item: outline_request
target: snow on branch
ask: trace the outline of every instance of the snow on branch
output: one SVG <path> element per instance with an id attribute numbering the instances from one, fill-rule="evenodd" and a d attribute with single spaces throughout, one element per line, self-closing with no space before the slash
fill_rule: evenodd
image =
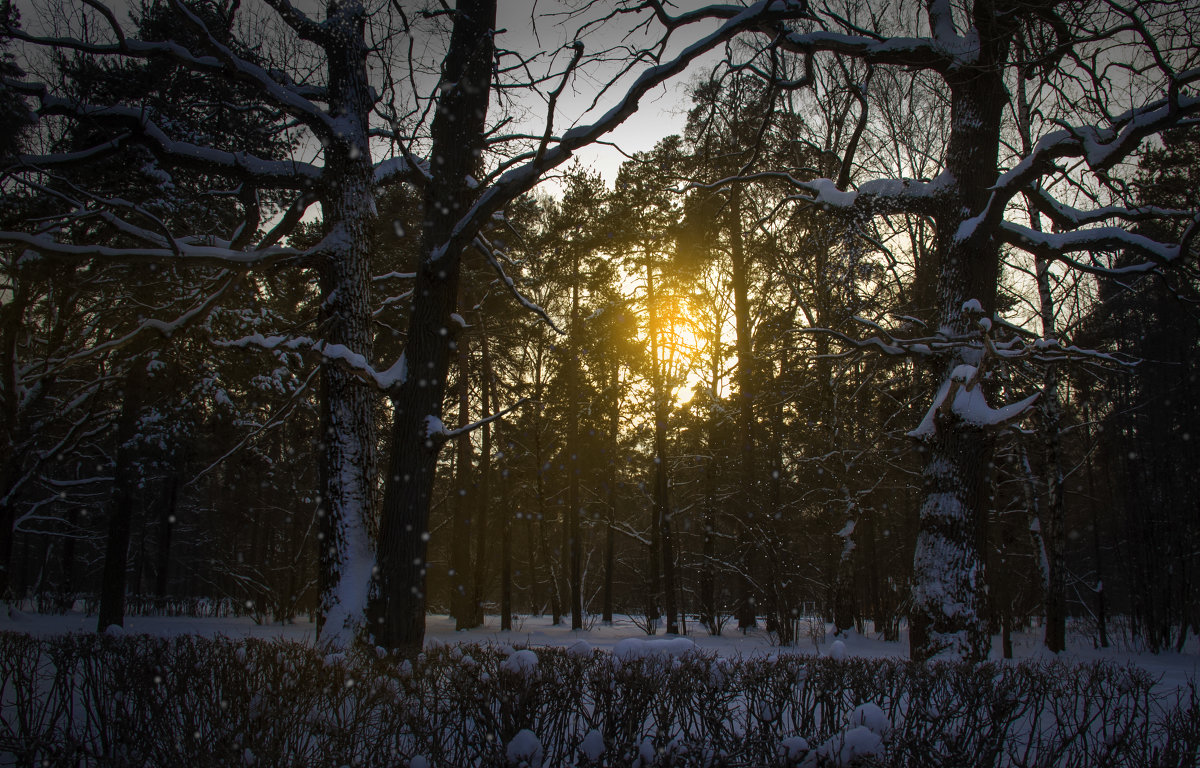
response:
<path id="1" fill-rule="evenodd" d="M 453 429 L 447 429 L 441 419 L 433 415 L 427 416 L 425 420 L 425 438 L 440 445 L 452 439 L 471 432 L 483 426 L 499 419 L 528 402 L 530 398 L 522 398 L 505 408 L 484 418 L 463 426 Z"/>
<path id="2" fill-rule="evenodd" d="M 296 84 L 282 72 L 270 71 L 242 59 L 217 42 L 200 19 L 181 3 L 173 3 L 183 14 L 198 23 L 202 34 L 213 44 L 218 55 L 199 55 L 174 40 L 148 41 L 128 38 L 110 8 L 94 0 L 83 0 L 103 15 L 116 40 L 112 43 L 97 43 L 64 36 L 41 37 L 17 28 L 10 31 L 11 37 L 26 43 L 58 50 L 69 50 L 100 56 L 118 56 L 148 60 L 158 57 L 170 58 L 197 72 L 205 72 L 220 75 L 232 73 L 239 80 L 255 85 L 261 93 L 293 117 L 315 130 L 332 131 L 332 119 L 318 108 L 311 99 L 323 96 L 324 89 Z"/>
<path id="3" fill-rule="evenodd" d="M 399 180 L 408 181 L 423 187 L 431 181 L 431 176 L 428 162 L 417 158 L 402 147 L 403 156 L 387 158 L 375 164 L 374 171 L 374 184 L 383 185 Z"/>
<path id="4" fill-rule="evenodd" d="M 1047 216 L 1059 230 L 1068 230 L 1115 219 L 1135 223 L 1163 219 L 1192 219 L 1196 212 L 1190 210 L 1166 208 L 1158 206 L 1141 206 L 1134 208 L 1118 206 L 1105 206 L 1092 210 L 1082 210 L 1061 202 L 1041 186 L 1035 186 L 1030 194 L 1031 200 L 1039 212 Z"/>
<path id="5" fill-rule="evenodd" d="M 243 151 L 231 152 L 173 139 L 151 120 L 145 110 L 137 107 L 92 105 L 55 96 L 42 84 L 6 79 L 2 82 L 23 94 L 37 99 L 41 105 L 39 115 L 60 115 L 84 121 L 113 120 L 125 124 L 129 129 L 118 137 L 86 151 L 93 155 L 118 149 L 126 143 L 140 139 L 144 145 L 158 156 L 173 162 L 282 188 L 306 188 L 320 180 L 322 169 L 309 163 L 295 160 L 267 160 Z M 35 168 L 69 166 L 78 159 L 78 153 L 67 154 L 27 155 L 20 158 L 22 164 Z"/>
<path id="6" fill-rule="evenodd" d="M 385 393 L 394 393 L 407 379 L 407 357 L 402 353 L 395 363 L 386 370 L 380 371 L 372 367 L 364 355 L 354 352 L 344 345 L 328 343 L 324 340 L 280 335 L 265 336 L 257 333 L 233 340 L 212 340 L 215 346 L 226 348 L 253 349 L 268 351 L 314 352 L 325 362 L 335 365 Z"/>
<path id="7" fill-rule="evenodd" d="M 891 357 L 907 357 L 926 359 L 945 355 L 965 347 L 974 349 L 976 356 L 985 353 L 999 360 L 1010 362 L 1025 360 L 1041 364 L 1069 362 L 1082 362 L 1100 366 L 1132 366 L 1134 362 L 1108 353 L 1064 344 L 1055 338 L 1045 338 L 999 318 L 978 318 L 978 329 L 962 334 L 939 333 L 915 337 L 900 337 L 876 322 L 854 315 L 854 320 L 874 331 L 876 335 L 860 339 L 830 328 L 812 327 L 796 329 L 796 333 L 829 335 L 845 345 L 845 351 L 833 353 L 827 357 L 838 359 L 867 354 L 881 354 Z M 997 337 L 1000 330 L 1008 332 L 1003 338 Z"/>
<path id="8" fill-rule="evenodd" d="M 997 408 L 990 407 L 983 391 L 982 380 L 983 367 L 963 364 L 956 367 L 942 384 L 930 407 L 919 425 L 906 435 L 919 440 L 930 440 L 936 435 L 939 417 L 951 417 L 964 424 L 980 428 L 997 428 L 1005 426 L 1021 418 L 1030 411 L 1041 395 L 1040 391 L 1014 403 Z"/>
<path id="9" fill-rule="evenodd" d="M 263 68 L 236 55 L 213 35 L 204 22 L 180 0 L 170 0 L 171 4 L 197 33 L 204 37 L 207 45 L 230 72 L 240 81 L 253 85 L 263 94 L 278 104 L 291 115 L 322 136 L 330 137 L 338 133 L 337 121 L 295 90 L 278 82 Z"/>
<path id="10" fill-rule="evenodd" d="M 206 246 L 175 240 L 161 247 L 127 247 L 64 243 L 47 236 L 13 231 L 0 231 L 0 242 L 23 246 L 28 249 L 20 259 L 25 260 L 36 259 L 43 256 L 70 259 L 100 258 L 118 262 L 154 261 L 164 262 L 173 260 L 197 266 L 242 267 L 261 265 L 299 256 L 304 252 L 288 247 L 274 247 L 259 251 L 240 251 L 214 246 Z"/>
<path id="11" fill-rule="evenodd" d="M 1041 232 L 1006 220 L 1001 227 L 1001 236 L 1004 241 L 1025 251 L 1051 259 L 1058 260 L 1089 273 L 1109 275 L 1147 272 L 1178 261 L 1187 241 L 1194 232 L 1195 226 L 1189 227 L 1183 242 L 1176 244 L 1162 243 L 1146 236 L 1130 232 L 1119 226 L 1104 226 L 1064 232 Z M 1066 254 L 1074 252 L 1094 252 L 1099 251 L 1122 251 L 1134 253 L 1149 261 L 1118 267 L 1106 267 L 1098 265 L 1086 265 L 1076 260 L 1066 258 Z"/>
<path id="12" fill-rule="evenodd" d="M 560 328 L 551 318 L 546 310 L 528 298 L 516 288 L 513 278 L 507 275 L 497 257 L 503 254 L 494 247 L 481 233 L 475 237 L 474 243 L 495 271 L 502 286 L 526 309 L 538 316 L 552 329 L 560 335 L 565 335 L 565 331 Z"/>
<path id="13" fill-rule="evenodd" d="M 789 197 L 790 201 L 814 205 L 826 210 L 856 210 L 876 215 L 929 214 L 942 194 L 950 190 L 954 179 L 946 172 L 928 181 L 913 179 L 878 179 L 865 182 L 855 190 L 842 190 L 835 181 L 827 178 L 802 180 L 785 171 L 761 171 L 729 176 L 707 184 L 691 183 L 687 188 L 716 189 L 732 184 L 767 180 L 782 181 L 802 191 L 802 194 Z"/>
<path id="14" fill-rule="evenodd" d="M 693 20 L 720 18 L 727 19 L 719 28 L 687 46 L 672 59 L 649 67 L 636 78 L 616 105 L 593 123 L 574 127 L 564 133 L 555 144 L 525 163 L 507 171 L 485 190 L 458 222 L 447 240 L 430 251 L 429 261 L 436 261 L 447 253 L 461 253 L 475 238 L 483 224 L 510 202 L 536 185 L 544 173 L 568 160 L 576 150 L 595 142 L 615 129 L 635 113 L 642 98 L 654 88 L 684 71 L 694 61 L 709 51 L 731 40 L 743 32 L 760 29 L 764 26 L 801 18 L 805 15 L 804 4 L 787 0 L 763 0 L 748 6 L 708 6 Z"/>

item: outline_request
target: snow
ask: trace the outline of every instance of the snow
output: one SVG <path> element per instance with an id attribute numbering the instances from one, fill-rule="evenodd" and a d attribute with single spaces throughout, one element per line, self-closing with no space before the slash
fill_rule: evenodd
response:
<path id="1" fill-rule="evenodd" d="M 530 677 L 536 672 L 538 665 L 538 659 L 536 653 L 528 649 L 516 650 L 512 655 L 511 655 L 501 664 L 500 669 L 517 676 L 526 677 Z"/>
<path id="2" fill-rule="evenodd" d="M 793 648 L 781 648 L 761 629 L 711 636 L 700 630 L 685 637 L 649 639 L 629 617 L 617 615 L 612 625 L 597 624 L 588 632 L 571 631 L 569 622 L 554 626 L 549 616 L 518 617 L 512 631 L 499 631 L 500 616 L 488 615 L 482 627 L 456 632 L 454 620 L 445 614 L 427 616 L 426 645 L 488 644 L 515 654 L 521 646 L 535 656 L 537 647 L 571 647 L 583 637 L 594 650 L 613 652 L 622 641 L 635 640 L 622 648 L 695 648 L 695 652 L 725 658 L 745 658 L 789 654 L 809 655 L 827 651 L 833 644 L 818 643 L 815 639 Z M 1095 648 L 1092 637 L 1070 631 L 1066 651 L 1056 657 L 1070 663 L 1108 662 L 1139 667 L 1160 680 L 1158 689 L 1187 691 L 1188 680 L 1200 679 L 1200 639 L 1191 635 L 1183 652 L 1147 653 L 1127 638 L 1115 636 L 1112 648 Z M 124 634 L 169 637 L 188 635 L 269 640 L 281 639 L 315 645 L 315 624 L 303 619 L 289 624 L 256 622 L 250 617 L 204 618 L 152 616 L 126 616 Z M 63 614 L 34 614 L 16 607 L 0 611 L 0 630 L 45 636 L 75 632 L 95 632 L 96 616 L 74 611 Z M 847 658 L 908 658 L 907 628 L 902 628 L 899 641 L 887 642 L 876 636 L 867 620 L 867 633 L 845 632 L 832 642 L 842 642 Z M 1015 661 L 1043 658 L 1043 628 L 1036 626 L 1012 634 Z M 993 636 L 990 659 L 1002 660 L 1000 636 Z M 825 636 L 832 638 L 836 634 L 832 624 L 825 624 Z"/>
<path id="3" fill-rule="evenodd" d="M 820 764 L 838 766 L 849 766 L 868 757 L 881 756 L 883 752 L 883 741 L 881 737 L 865 727 L 859 726 L 833 736 L 814 752 L 825 762 L 813 761 L 813 765 Z"/>
<path id="4" fill-rule="evenodd" d="M 677 637 L 672 639 L 652 640 L 645 640 L 641 638 L 634 637 L 621 640 L 613 647 L 612 654 L 614 666 L 642 659 L 654 659 L 683 657 L 696 652 L 697 646 L 695 642 L 689 638 L 683 637 Z"/>
<path id="5" fill-rule="evenodd" d="M 979 381 L 979 371 L 976 366 L 961 364 L 953 369 L 948 377 L 941 385 L 921 423 L 907 434 L 915 439 L 931 439 L 936 433 L 938 415 L 947 412 L 957 417 L 960 422 L 969 426 L 982 428 L 1003 426 L 1021 418 L 1029 412 L 1040 397 L 1039 391 L 1019 401 L 997 408 L 990 407 Z"/>
<path id="6" fill-rule="evenodd" d="M 605 749 L 604 741 L 600 732 L 595 729 L 591 729 L 585 736 L 579 747 L 580 751 L 587 761 L 594 763 L 598 762 Z"/>
<path id="7" fill-rule="evenodd" d="M 542 761 L 542 745 L 534 733 L 526 728 L 516 734 L 506 747 L 506 756 L 510 765 L 521 768 L 540 768 Z"/>
<path id="8" fill-rule="evenodd" d="M 867 702 L 856 707 L 850 716 L 849 721 L 850 726 L 862 726 L 886 740 L 891 731 L 892 724 L 879 706 L 871 702 Z"/>
<path id="9" fill-rule="evenodd" d="M 780 747 L 779 751 L 781 756 L 788 765 L 797 762 L 809 752 L 810 747 L 807 741 L 803 737 L 795 736 L 783 739 L 780 743 Z"/>

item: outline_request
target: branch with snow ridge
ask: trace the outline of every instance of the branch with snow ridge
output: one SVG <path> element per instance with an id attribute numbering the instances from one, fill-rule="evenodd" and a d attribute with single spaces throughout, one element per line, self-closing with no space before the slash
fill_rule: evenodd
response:
<path id="1" fill-rule="evenodd" d="M 289 351 L 316 354 L 325 362 L 335 365 L 385 393 L 391 394 L 397 391 L 407 378 L 407 360 L 403 353 L 389 369 L 381 371 L 373 368 L 364 355 L 354 352 L 342 344 L 330 344 L 323 340 L 306 337 L 295 337 L 280 335 L 265 336 L 257 333 L 232 340 L 213 340 L 213 345 L 224 348 L 255 349 L 267 351 Z"/>

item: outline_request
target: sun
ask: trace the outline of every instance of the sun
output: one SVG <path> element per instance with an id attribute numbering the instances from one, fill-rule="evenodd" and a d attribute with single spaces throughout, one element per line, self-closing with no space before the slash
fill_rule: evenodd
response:
<path id="1" fill-rule="evenodd" d="M 672 394 L 672 399 L 676 407 L 687 404 L 694 398 L 696 388 L 700 381 L 696 375 L 709 342 L 700 322 L 694 296 L 681 291 L 670 291 L 658 295 L 653 309 L 657 322 L 657 353 L 659 370 Z"/>

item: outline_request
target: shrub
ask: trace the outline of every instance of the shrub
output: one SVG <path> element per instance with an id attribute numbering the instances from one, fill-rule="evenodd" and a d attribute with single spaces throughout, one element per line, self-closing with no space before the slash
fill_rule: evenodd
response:
<path id="1" fill-rule="evenodd" d="M 1139 668 L 1100 664 L 1075 666 L 1059 662 L 916 665 L 898 660 L 831 659 L 797 655 L 723 659 L 685 648 L 648 644 L 644 652 L 614 654 L 577 647 L 522 650 L 498 645 L 430 647 L 413 662 L 372 652 L 326 655 L 307 645 L 277 641 L 76 634 L 44 639 L 0 632 L 0 765 L 95 766 L 510 766 L 540 760 L 542 766 L 817 766 L 849 763 L 867 766 L 1088 766 L 1194 766 L 1200 763 L 1200 708 L 1194 686 L 1180 695 L 1155 693 L 1154 680 Z"/>

